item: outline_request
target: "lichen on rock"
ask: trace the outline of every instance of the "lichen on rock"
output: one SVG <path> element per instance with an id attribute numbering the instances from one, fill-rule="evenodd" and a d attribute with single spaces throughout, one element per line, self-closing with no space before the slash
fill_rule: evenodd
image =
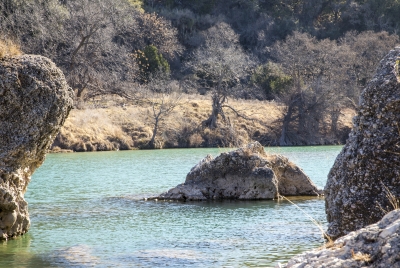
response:
<path id="1" fill-rule="evenodd" d="M 23 55 L 0 59 L 0 239 L 5 239 L 26 233 L 30 225 L 27 203 L 24 199 L 24 195 L 33 172 L 43 163 L 47 150 L 51 144 L 65 120 L 72 106 L 72 89 L 67 85 L 63 73 L 48 59 L 41 56 Z"/>
<path id="2" fill-rule="evenodd" d="M 328 233 L 331 237 L 336 238 L 376 222 L 384 216 L 384 210 L 390 210 L 391 206 L 388 196 L 389 192 L 396 197 L 400 197 L 400 84 L 397 77 L 396 62 L 400 55 L 400 47 L 396 47 L 381 62 L 374 77 L 367 85 L 360 97 L 360 105 L 354 121 L 354 127 L 346 144 L 337 158 L 329 174 L 325 190 L 327 219 L 329 223 Z"/>
<path id="3" fill-rule="evenodd" d="M 280 155 L 269 155 L 265 153 L 264 149 L 260 143 L 256 142 L 247 146 L 230 152 L 222 153 L 214 159 L 211 155 L 209 155 L 192 168 L 188 174 L 184 183 L 173 188 L 157 197 L 157 199 L 166 200 L 208 200 L 229 199 L 250 200 L 263 199 L 267 200 L 276 198 L 280 195 L 285 195 L 289 196 L 298 195 L 305 195 L 316 196 L 321 193 L 304 172 L 285 157 Z"/>

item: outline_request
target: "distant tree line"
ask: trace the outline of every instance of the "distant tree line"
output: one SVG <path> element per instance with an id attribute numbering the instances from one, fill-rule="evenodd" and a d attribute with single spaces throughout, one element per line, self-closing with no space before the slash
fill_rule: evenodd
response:
<path id="1" fill-rule="evenodd" d="M 276 123 L 280 133 L 276 144 L 285 145 L 306 144 L 308 140 L 314 139 L 321 133 L 329 133 L 338 137 L 344 134 L 338 132 L 338 120 L 343 108 L 356 108 L 360 92 L 374 71 L 380 59 L 398 43 L 400 26 L 400 2 L 395 0 L 223 0 L 42 0 L 1 0 L 0 5 L 0 39 L 13 40 L 19 44 L 25 53 L 40 54 L 51 58 L 64 72 L 69 83 L 75 91 L 76 99 L 82 101 L 101 95 L 115 94 L 128 99 L 152 99 L 156 130 L 163 110 L 168 111 L 177 105 L 168 95 L 176 92 L 210 94 L 212 110 L 209 118 L 203 122 L 203 127 L 214 129 L 229 122 L 223 110 L 232 109 L 239 117 L 241 113 L 228 105 L 227 98 L 266 99 L 282 103 L 282 118 Z M 162 94 L 160 101 L 145 97 L 149 92 Z M 170 84 L 180 84 L 171 90 Z M 164 105 L 167 98 L 169 105 Z"/>

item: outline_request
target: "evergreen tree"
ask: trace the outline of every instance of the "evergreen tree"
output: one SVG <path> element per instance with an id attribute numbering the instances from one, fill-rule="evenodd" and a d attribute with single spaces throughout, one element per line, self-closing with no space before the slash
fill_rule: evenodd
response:
<path id="1" fill-rule="evenodd" d="M 159 71 L 170 73 L 170 67 L 167 61 L 158 50 L 154 45 L 150 45 L 145 47 L 144 51 L 137 51 L 136 56 L 137 62 L 139 67 L 140 73 L 142 77 L 141 78 L 144 82 L 148 81 L 149 76 Z"/>

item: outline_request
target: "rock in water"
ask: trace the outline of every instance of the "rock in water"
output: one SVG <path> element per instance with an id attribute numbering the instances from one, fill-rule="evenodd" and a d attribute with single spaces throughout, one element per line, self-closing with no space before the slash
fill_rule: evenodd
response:
<path id="1" fill-rule="evenodd" d="M 318 189 L 299 167 L 288 161 L 288 159 L 280 155 L 267 155 L 262 145 L 257 142 L 228 153 L 223 153 L 214 159 L 209 155 L 198 164 L 191 169 L 186 178 L 185 183 L 181 184 L 156 198 L 170 200 L 186 200 L 231 199 L 249 200 L 258 199 L 273 199 L 278 197 L 278 195 L 307 195 L 316 196 L 320 193 Z"/>
<path id="2" fill-rule="evenodd" d="M 363 227 L 376 222 L 382 218 L 384 214 L 383 210 L 390 210 L 391 205 L 388 196 L 390 191 L 396 197 L 400 197 L 400 89 L 398 68 L 400 52 L 399 46 L 388 54 L 381 62 L 374 77 L 367 85 L 360 97 L 360 105 L 356 116 L 353 121 L 354 127 L 346 144 L 337 158 L 329 174 L 325 189 L 327 218 L 329 223 L 328 233 L 333 239 Z"/>
<path id="3" fill-rule="evenodd" d="M 72 90 L 66 83 L 63 73 L 48 59 L 42 56 L 25 55 L 0 59 L 0 239 L 5 239 L 26 233 L 30 225 L 27 203 L 23 198 L 32 174 L 44 161 L 46 152 L 67 116 L 72 106 Z"/>
<path id="4" fill-rule="evenodd" d="M 380 267 L 384 268 L 389 267 L 400 267 L 400 210 L 395 210 L 388 214 L 377 223 L 366 227 L 351 233 L 338 239 L 332 244 L 328 245 L 328 248 L 306 252 L 291 259 L 286 265 L 276 267 L 294 268 L 313 267 L 346 268 L 351 267 L 355 268 L 368 267 Z"/>

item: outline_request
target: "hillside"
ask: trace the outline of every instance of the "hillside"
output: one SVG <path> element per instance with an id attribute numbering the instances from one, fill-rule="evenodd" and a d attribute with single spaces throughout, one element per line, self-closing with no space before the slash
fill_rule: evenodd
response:
<path id="1" fill-rule="evenodd" d="M 204 146 L 226 146 L 239 144 L 248 139 L 258 139 L 264 144 L 278 144 L 282 146 L 344 142 L 345 132 L 338 121 L 349 109 L 357 109 L 360 93 L 366 86 L 382 57 L 399 43 L 400 22 L 399 18 L 400 4 L 395 0 L 361 0 L 338 1 L 324 0 L 296 1 L 256 0 L 252 1 L 234 0 L 179 0 L 159 1 L 125 0 L 0 0 L 0 43 L 9 44 L 27 54 L 38 54 L 50 58 L 63 72 L 75 95 L 76 110 L 72 114 L 71 121 L 79 120 L 64 129 L 71 129 L 82 121 L 85 128 L 63 133 L 59 138 L 59 147 L 78 150 Z M 246 107 L 243 118 L 234 118 L 234 111 L 227 106 L 239 109 L 242 101 L 232 104 L 233 100 L 274 101 L 278 112 L 273 119 L 269 119 L 269 111 L 263 112 L 259 120 L 241 120 L 250 116 L 250 108 Z M 125 111 L 135 114 L 135 123 L 114 111 L 118 105 L 98 104 L 101 99 L 113 100 L 117 95 L 125 105 Z M 100 129 L 85 130 L 87 122 L 95 121 L 95 114 L 104 120 L 104 125 L 122 135 L 101 134 Z M 183 95 L 205 94 L 205 99 L 195 97 L 197 107 L 190 107 L 191 102 L 167 111 L 181 100 L 172 98 Z M 152 104 L 145 98 L 156 93 L 165 96 L 168 103 L 163 103 L 163 97 Z M 152 105 L 164 111 L 156 117 Z M 91 136 L 97 136 L 102 142 L 95 141 Z M 87 110 L 100 107 L 104 108 L 97 111 Z"/>

